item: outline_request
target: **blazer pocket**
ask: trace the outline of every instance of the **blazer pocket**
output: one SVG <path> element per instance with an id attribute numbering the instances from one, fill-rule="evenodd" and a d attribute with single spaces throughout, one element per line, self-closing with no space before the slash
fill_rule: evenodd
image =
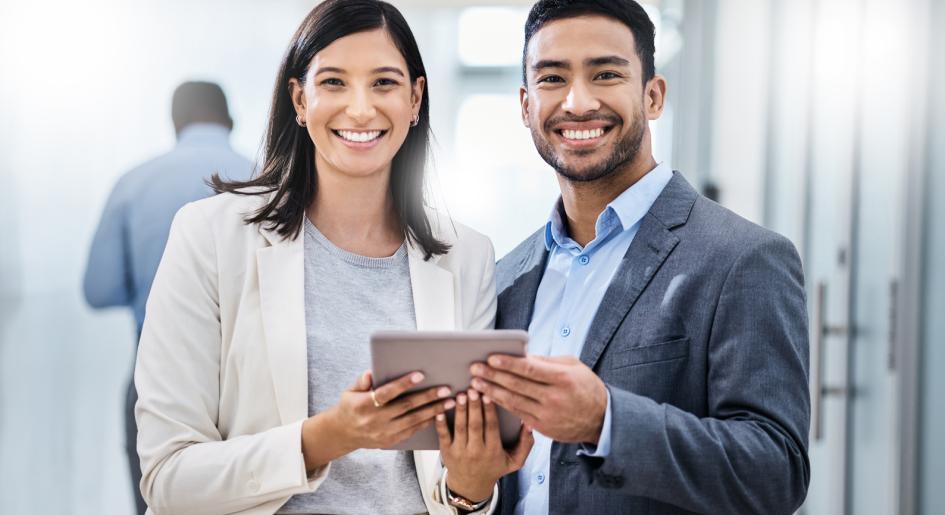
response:
<path id="1" fill-rule="evenodd" d="M 688 357 L 690 337 L 683 337 L 664 342 L 625 349 L 615 353 L 612 363 L 612 368 L 622 368 L 632 366 L 675 360 Z"/>

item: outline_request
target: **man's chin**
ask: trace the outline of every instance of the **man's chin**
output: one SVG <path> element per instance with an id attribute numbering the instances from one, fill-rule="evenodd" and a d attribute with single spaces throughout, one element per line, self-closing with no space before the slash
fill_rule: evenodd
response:
<path id="1" fill-rule="evenodd" d="M 589 182 L 600 179 L 611 174 L 614 170 L 605 168 L 603 163 L 584 164 L 575 166 L 561 163 L 563 166 L 556 167 L 557 173 L 567 179 L 576 182 Z"/>

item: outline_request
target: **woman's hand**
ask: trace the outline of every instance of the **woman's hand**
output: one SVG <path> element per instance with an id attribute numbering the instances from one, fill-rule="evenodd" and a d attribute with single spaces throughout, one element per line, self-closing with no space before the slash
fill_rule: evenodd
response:
<path id="1" fill-rule="evenodd" d="M 482 396 L 475 390 L 471 389 L 457 396 L 453 434 L 451 438 L 444 415 L 436 415 L 436 424 L 442 461 L 448 470 L 447 485 L 451 491 L 472 501 L 482 501 L 492 494 L 495 483 L 504 475 L 519 470 L 523 465 L 534 442 L 531 429 L 523 425 L 515 448 L 510 451 L 504 449 L 500 437 L 498 417 L 495 404 L 487 396 Z"/>
<path id="2" fill-rule="evenodd" d="M 403 393 L 423 381 L 424 376 L 419 372 L 408 374 L 375 389 L 371 395 L 372 377 L 369 371 L 362 374 L 356 383 L 343 393 L 338 403 L 329 410 L 309 418 L 302 425 L 302 444 L 306 467 L 310 472 L 336 458 L 360 448 L 384 448 L 393 446 L 433 423 L 434 417 L 455 406 L 455 401 L 446 398 L 452 393 L 448 387 L 433 387 L 398 398 Z"/>

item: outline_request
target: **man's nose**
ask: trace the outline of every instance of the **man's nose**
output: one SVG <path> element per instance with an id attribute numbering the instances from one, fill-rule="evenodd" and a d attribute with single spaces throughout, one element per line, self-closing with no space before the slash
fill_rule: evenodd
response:
<path id="1" fill-rule="evenodd" d="M 355 122 L 360 124 L 368 122 L 376 116 L 376 110 L 373 101 L 369 92 L 362 88 L 355 88 L 350 98 L 346 111 L 346 115 L 353 119 Z"/>
<path id="2" fill-rule="evenodd" d="M 569 113 L 580 116 L 589 112 L 600 110 L 600 103 L 585 82 L 580 80 L 572 83 L 561 109 Z"/>

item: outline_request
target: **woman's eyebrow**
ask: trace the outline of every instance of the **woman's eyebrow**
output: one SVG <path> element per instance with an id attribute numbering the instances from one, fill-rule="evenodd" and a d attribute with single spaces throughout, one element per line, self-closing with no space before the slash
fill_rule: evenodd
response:
<path id="1" fill-rule="evenodd" d="M 406 77 L 404 73 L 400 68 L 391 66 L 384 67 L 375 68 L 373 71 L 375 74 L 387 72 L 393 73 L 398 75 L 402 77 Z"/>
<path id="2" fill-rule="evenodd" d="M 323 73 L 335 73 L 344 74 L 345 70 L 335 67 L 323 67 L 318 69 L 314 75 L 316 76 Z"/>

